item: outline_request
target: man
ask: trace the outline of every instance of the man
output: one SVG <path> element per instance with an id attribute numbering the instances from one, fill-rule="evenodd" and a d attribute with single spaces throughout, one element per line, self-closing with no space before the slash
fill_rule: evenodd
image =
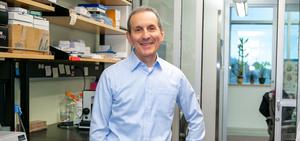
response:
<path id="1" fill-rule="evenodd" d="M 189 132 L 186 141 L 202 141 L 205 133 L 203 117 L 193 89 L 184 74 L 176 67 L 158 57 L 157 52 L 164 38 L 164 34 L 158 13 L 154 9 L 146 7 L 140 7 L 132 12 L 128 20 L 128 26 L 127 39 L 134 48 L 132 53 L 128 58 L 113 65 L 102 72 L 99 83 L 97 87 L 93 105 L 92 118 L 90 130 L 90 141 L 171 141 L 171 137 L 172 133 L 171 128 L 176 102 L 183 112 L 188 123 Z"/>

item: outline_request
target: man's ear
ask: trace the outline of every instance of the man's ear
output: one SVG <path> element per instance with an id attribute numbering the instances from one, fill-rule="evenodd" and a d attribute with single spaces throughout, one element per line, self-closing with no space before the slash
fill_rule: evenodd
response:
<path id="1" fill-rule="evenodd" d="M 162 41 L 163 41 L 165 36 L 165 32 L 163 31 L 161 31 L 162 37 Z"/>
<path id="2" fill-rule="evenodd" d="M 130 44 L 132 45 L 132 40 L 129 32 L 127 30 L 126 35 L 127 39 Z"/>

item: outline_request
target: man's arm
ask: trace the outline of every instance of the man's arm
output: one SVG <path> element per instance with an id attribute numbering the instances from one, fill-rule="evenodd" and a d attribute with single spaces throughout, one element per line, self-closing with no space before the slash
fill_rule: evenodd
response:
<path id="1" fill-rule="evenodd" d="M 110 132 L 108 126 L 109 118 L 111 114 L 112 97 L 110 89 L 110 83 L 107 77 L 107 73 L 104 71 L 101 76 L 97 86 L 93 104 L 92 116 L 90 128 L 90 141 L 106 141 L 106 137 L 109 133 Z"/>
<path id="2" fill-rule="evenodd" d="M 200 105 L 197 100 L 196 95 L 191 85 L 188 81 L 184 74 L 180 82 L 180 91 L 178 95 L 177 100 L 178 105 L 184 114 L 186 121 L 187 119 L 188 125 L 188 136 L 186 137 L 186 141 L 202 141 L 204 140 L 205 132 L 205 127 L 204 123 L 203 114 L 200 108 Z"/>

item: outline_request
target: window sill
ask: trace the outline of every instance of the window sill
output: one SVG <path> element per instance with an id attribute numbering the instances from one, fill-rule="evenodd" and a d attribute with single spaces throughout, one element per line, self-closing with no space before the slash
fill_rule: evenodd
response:
<path id="1" fill-rule="evenodd" d="M 260 87 L 269 87 L 272 85 L 270 84 L 252 84 L 248 83 L 245 83 L 241 84 L 229 84 L 229 86 L 246 86 L 249 87 L 247 86 Z"/>

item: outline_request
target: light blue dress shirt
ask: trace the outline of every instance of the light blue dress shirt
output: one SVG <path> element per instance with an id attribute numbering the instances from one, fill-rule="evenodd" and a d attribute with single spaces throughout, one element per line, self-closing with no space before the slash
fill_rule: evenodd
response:
<path id="1" fill-rule="evenodd" d="M 90 141 L 171 141 L 172 132 L 171 127 L 175 109 L 176 102 L 184 114 L 185 118 L 188 122 L 188 126 L 189 132 L 186 141 L 202 141 L 205 134 L 203 115 L 201 111 L 193 89 L 181 70 L 158 57 L 152 69 L 149 70 L 147 66 L 136 57 L 135 53 L 131 53 L 131 55 L 126 59 L 115 64 L 104 70 L 101 76 L 97 87 L 93 105 L 91 125 L 90 128 Z"/>

